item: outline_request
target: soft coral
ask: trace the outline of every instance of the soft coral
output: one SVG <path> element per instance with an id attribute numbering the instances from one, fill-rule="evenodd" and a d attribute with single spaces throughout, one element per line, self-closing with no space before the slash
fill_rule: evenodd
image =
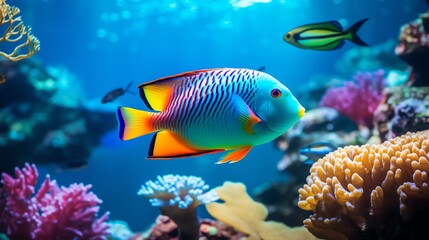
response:
<path id="1" fill-rule="evenodd" d="M 16 179 L 5 173 L 2 176 L 2 184 L 4 185 L 0 190 L 0 232 L 4 233 L 11 239 L 94 239 L 102 239 L 107 233 L 108 226 L 105 222 L 108 217 L 108 212 L 97 220 L 96 217 L 101 201 L 95 194 L 89 192 L 91 185 L 73 184 L 68 187 L 59 187 L 55 181 L 51 181 L 48 175 L 37 193 L 32 197 L 35 192 L 35 186 L 38 176 L 37 168 L 33 165 L 26 164 L 22 170 L 16 167 L 15 171 Z"/>

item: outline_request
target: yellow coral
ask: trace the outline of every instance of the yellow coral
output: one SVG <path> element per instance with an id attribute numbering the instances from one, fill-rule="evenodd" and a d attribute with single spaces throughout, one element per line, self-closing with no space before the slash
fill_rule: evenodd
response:
<path id="1" fill-rule="evenodd" d="M 15 47 L 12 53 L 7 53 L 0 51 L 0 55 L 9 59 L 13 61 L 17 61 L 26 58 L 30 57 L 40 50 L 40 43 L 38 39 L 31 34 L 31 28 L 24 25 L 22 21 L 21 16 L 18 16 L 20 10 L 16 7 L 8 5 L 4 0 L 0 0 L 0 27 L 4 27 L 6 29 L 4 32 L 2 37 L 0 37 L 0 42 L 16 43 L 23 39 L 22 43 Z M 23 49 L 27 49 L 25 53 L 20 53 Z"/>
<path id="2" fill-rule="evenodd" d="M 300 195 L 299 208 L 312 211 L 315 213 L 304 221 L 305 225 L 316 237 L 330 239 L 392 239 L 411 239 L 409 234 L 416 236 L 425 235 L 423 226 L 428 224 L 429 204 L 429 130 L 420 132 L 407 134 L 390 140 L 378 145 L 350 146 L 339 149 L 327 155 L 313 164 L 306 185 L 299 190 Z"/>
<path id="3" fill-rule="evenodd" d="M 206 208 L 210 215 L 242 232 L 248 234 L 249 236 L 248 240 L 258 240 L 262 239 L 267 240 L 281 240 L 316 239 L 303 227 L 297 227 L 291 228 L 283 224 L 271 221 L 264 221 L 268 214 L 268 212 L 264 205 L 253 201 L 247 193 L 244 185 L 240 183 L 225 182 L 223 186 L 215 189 L 220 199 L 224 201 L 224 203 L 212 203 L 206 204 Z"/>

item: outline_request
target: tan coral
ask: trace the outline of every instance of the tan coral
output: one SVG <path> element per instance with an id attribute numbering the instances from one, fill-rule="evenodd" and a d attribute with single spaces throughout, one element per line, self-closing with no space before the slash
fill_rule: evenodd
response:
<path id="1" fill-rule="evenodd" d="M 4 31 L 2 36 L 0 33 L 0 43 L 5 42 L 14 44 L 18 44 L 11 53 L 0 51 L 0 55 L 10 60 L 15 61 L 30 57 L 40 50 L 40 42 L 35 36 L 31 34 L 31 28 L 24 25 L 22 21 L 21 16 L 19 16 L 20 10 L 16 7 L 8 5 L 4 0 L 0 0 L 0 26 Z"/>
<path id="2" fill-rule="evenodd" d="M 224 185 L 215 189 L 220 199 L 224 201 L 224 203 L 219 203 L 215 202 L 206 204 L 206 208 L 210 215 L 222 222 L 248 235 L 247 240 L 311 240 L 316 239 L 303 227 L 289 227 L 281 223 L 270 221 L 264 221 L 268 214 L 268 210 L 263 204 L 256 202 L 247 194 L 245 185 L 240 183 L 225 182 Z"/>
<path id="3" fill-rule="evenodd" d="M 407 134 L 390 140 L 378 145 L 351 146 L 340 148 L 320 159 L 312 166 L 306 185 L 299 190 L 300 196 L 299 207 L 305 210 L 313 211 L 315 213 L 304 221 L 305 226 L 317 237 L 328 239 L 405 239 L 418 239 L 426 234 L 425 226 L 429 224 L 428 216 L 429 212 L 429 130 Z"/>

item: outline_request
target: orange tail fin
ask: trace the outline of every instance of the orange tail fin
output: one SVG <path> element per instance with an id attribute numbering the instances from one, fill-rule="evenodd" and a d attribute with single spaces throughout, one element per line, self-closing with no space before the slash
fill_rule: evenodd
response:
<path id="1" fill-rule="evenodd" d="M 151 123 L 151 119 L 154 113 L 148 112 L 126 107 L 118 107 L 117 114 L 119 125 L 119 136 L 121 140 L 127 140 L 142 136 L 150 133 L 154 131 Z"/>

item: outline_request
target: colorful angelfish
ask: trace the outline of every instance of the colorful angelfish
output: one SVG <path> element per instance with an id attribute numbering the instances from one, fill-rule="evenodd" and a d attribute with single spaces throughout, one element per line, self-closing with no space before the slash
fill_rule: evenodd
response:
<path id="1" fill-rule="evenodd" d="M 217 163 L 237 162 L 246 156 L 253 146 L 268 142 L 276 138 L 285 132 L 303 116 L 305 110 L 291 93 L 288 88 L 267 73 L 246 69 L 223 68 L 219 69 L 197 70 L 163 78 L 139 85 L 141 97 L 145 103 L 153 112 L 143 111 L 125 107 L 118 107 L 118 116 L 121 140 L 128 140 L 156 131 L 149 148 L 148 159 L 168 159 L 193 156 L 224 151 L 230 151 Z"/>

